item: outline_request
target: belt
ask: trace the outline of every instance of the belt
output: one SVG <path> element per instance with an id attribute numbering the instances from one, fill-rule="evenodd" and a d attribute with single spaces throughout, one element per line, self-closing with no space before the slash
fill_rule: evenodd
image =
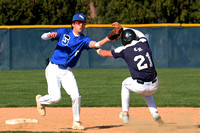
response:
<path id="1" fill-rule="evenodd" d="M 137 79 L 137 83 L 142 84 L 143 84 L 145 83 L 146 82 L 139 79 Z M 155 83 L 157 80 L 157 78 L 156 78 L 153 80 L 149 82 Z"/>
<path id="2" fill-rule="evenodd" d="M 69 67 L 64 65 L 63 65 L 59 65 L 57 66 L 61 69 L 67 69 Z"/>
<path id="3" fill-rule="evenodd" d="M 57 66 L 61 69 L 66 69 L 70 68 L 70 67 L 66 65 L 55 64 L 57 65 L 59 65 Z M 56 63 L 50 62 L 53 64 L 54 64 Z"/>

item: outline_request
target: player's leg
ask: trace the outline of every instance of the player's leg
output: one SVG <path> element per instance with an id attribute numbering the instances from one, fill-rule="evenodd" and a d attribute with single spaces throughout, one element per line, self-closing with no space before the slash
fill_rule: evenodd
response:
<path id="1" fill-rule="evenodd" d="M 148 88 L 145 90 L 148 90 L 146 94 L 143 96 L 146 103 L 155 121 L 156 120 L 159 124 L 163 124 L 164 123 L 161 118 L 159 114 L 158 115 L 158 111 L 156 105 L 154 101 L 154 99 L 152 95 L 153 94 L 157 91 L 159 83 L 158 78 L 157 81 L 154 83 L 147 85 L 145 85 L 145 88 Z M 149 94 L 151 95 L 146 95 Z"/>
<path id="2" fill-rule="evenodd" d="M 160 115 L 158 113 L 157 107 L 156 107 L 153 96 L 151 95 L 147 96 L 144 96 L 144 99 L 152 115 L 152 116 L 156 122 L 160 125 L 163 125 L 164 124 L 163 120 L 162 120 Z"/>
<path id="3" fill-rule="evenodd" d="M 57 78 L 57 74 L 59 70 L 59 69 L 56 65 L 49 63 L 49 65 L 47 67 L 45 71 L 47 83 L 48 85 L 48 94 L 44 96 L 38 95 L 36 97 L 37 108 L 39 113 L 41 114 L 39 115 L 45 115 L 46 113 L 45 108 L 45 104 L 50 104 L 58 102 L 61 98 L 61 94 L 60 89 L 61 85 L 59 79 Z"/>
<path id="4" fill-rule="evenodd" d="M 142 92 L 143 92 L 143 90 L 140 84 L 137 83 L 136 80 L 133 80 L 132 77 L 130 77 L 126 78 L 122 83 L 121 96 L 122 103 L 122 107 L 123 111 L 129 111 L 129 105 L 130 93 L 131 91 L 136 93 L 139 94 Z"/>
<path id="5" fill-rule="evenodd" d="M 129 78 L 125 79 L 122 83 L 121 96 L 122 107 L 122 111 L 119 116 L 119 117 L 124 123 L 128 123 L 129 119 L 129 110 L 130 96 L 130 91 L 127 87 L 129 86 L 130 79 Z"/>
<path id="6" fill-rule="evenodd" d="M 61 81 L 63 87 L 67 93 L 68 94 L 69 94 L 72 100 L 72 104 L 73 116 L 74 121 L 80 121 L 80 111 L 81 101 L 81 97 L 79 93 L 78 86 L 75 78 L 71 70 L 67 70 L 67 73 L 63 77 Z"/>
<path id="7" fill-rule="evenodd" d="M 72 103 L 73 117 L 74 121 L 73 122 L 72 129 L 78 129 L 83 130 L 86 128 L 81 124 L 80 119 L 80 114 L 81 100 L 81 96 L 79 96 L 75 98 L 72 98 Z"/>
<path id="8" fill-rule="evenodd" d="M 61 86 L 60 77 L 62 73 L 60 69 L 57 65 L 49 63 L 48 67 L 46 68 L 45 73 L 46 78 L 48 87 L 48 94 L 39 98 L 38 101 L 39 103 L 44 104 L 51 104 L 59 102 L 61 99 L 61 89 L 60 91 Z"/>
<path id="9" fill-rule="evenodd" d="M 150 112 L 151 112 L 152 116 L 154 113 L 158 113 L 157 107 L 156 107 L 153 96 L 151 95 L 147 96 L 143 96 L 146 103 L 148 107 Z"/>
<path id="10" fill-rule="evenodd" d="M 146 90 L 143 95 L 145 101 L 152 115 L 155 120 L 161 117 L 158 115 L 158 111 L 156 105 L 154 101 L 154 99 L 152 95 L 153 94 L 157 91 L 159 83 L 158 78 L 157 81 L 155 82 L 156 83 L 144 84 L 145 91 Z"/>
<path id="11" fill-rule="evenodd" d="M 80 114 L 81 100 L 81 96 L 80 96 L 77 83 L 72 71 L 69 69 L 65 75 L 62 79 L 61 81 L 62 85 L 65 90 L 70 96 L 72 100 L 72 104 L 73 118 L 73 124 L 72 128 L 75 129 L 81 129 L 81 130 L 85 129 L 85 127 L 81 125 L 80 120 Z"/>
<path id="12" fill-rule="evenodd" d="M 124 83 L 126 82 L 123 82 L 122 84 L 121 95 L 122 109 L 122 111 L 127 112 L 129 111 L 129 107 L 130 97 L 130 91 L 126 86 Z"/>

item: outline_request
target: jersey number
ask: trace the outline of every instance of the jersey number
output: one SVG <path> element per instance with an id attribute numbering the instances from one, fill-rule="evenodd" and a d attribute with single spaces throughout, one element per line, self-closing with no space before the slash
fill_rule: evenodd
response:
<path id="1" fill-rule="evenodd" d="M 145 57 L 142 55 L 137 55 L 139 56 L 135 56 L 134 61 L 138 61 L 139 59 L 139 62 L 137 64 L 138 70 L 140 70 L 148 68 L 148 64 L 143 62 L 145 61 Z M 149 61 L 149 67 L 152 67 L 153 66 L 149 53 L 147 52 L 145 56 L 146 56 Z M 143 65 L 143 63 L 144 63 L 144 64 Z"/>

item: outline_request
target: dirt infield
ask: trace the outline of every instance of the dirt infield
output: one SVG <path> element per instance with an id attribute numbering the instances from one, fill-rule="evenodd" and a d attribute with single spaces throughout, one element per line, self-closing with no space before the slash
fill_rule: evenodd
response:
<path id="1" fill-rule="evenodd" d="M 138 107 L 130 108 L 130 120 L 129 124 L 124 125 L 118 117 L 118 115 L 122 108 L 112 107 L 97 107 L 81 108 L 81 120 L 83 124 L 86 128 L 84 131 L 74 130 L 71 129 L 72 123 L 72 112 L 71 108 L 53 108 L 47 107 L 47 116 L 39 116 L 35 107 L 28 108 L 0 108 L 0 112 L 1 116 L 0 121 L 0 131 L 35 131 L 39 132 L 46 131 L 53 131 L 57 132 L 62 131 L 70 131 L 75 132 L 94 133 L 170 133 L 200 133 L 200 108 L 174 108 L 158 107 L 159 113 L 162 117 L 162 118 L 165 123 L 164 125 L 160 126 L 153 120 L 149 112 L 148 108 L 144 107 Z M 36 119 L 40 121 L 36 124 L 25 123 L 27 124 L 21 124 L 11 125 L 5 124 L 5 121 L 9 119 L 13 119 L 15 118 L 27 118 Z"/>

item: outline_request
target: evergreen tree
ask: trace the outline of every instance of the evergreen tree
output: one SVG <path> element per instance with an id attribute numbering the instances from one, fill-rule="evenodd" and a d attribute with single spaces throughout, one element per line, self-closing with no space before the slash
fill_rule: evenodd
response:
<path id="1" fill-rule="evenodd" d="M 95 23 L 105 24 L 109 24 L 117 21 L 124 24 L 140 24 L 163 23 L 200 23 L 200 0 L 0 0 L 0 25 L 50 25 L 71 24 L 72 17 L 76 13 L 82 13 L 86 15 L 88 24 Z M 95 18 L 90 18 L 90 2 L 94 3 L 96 14 Z"/>

